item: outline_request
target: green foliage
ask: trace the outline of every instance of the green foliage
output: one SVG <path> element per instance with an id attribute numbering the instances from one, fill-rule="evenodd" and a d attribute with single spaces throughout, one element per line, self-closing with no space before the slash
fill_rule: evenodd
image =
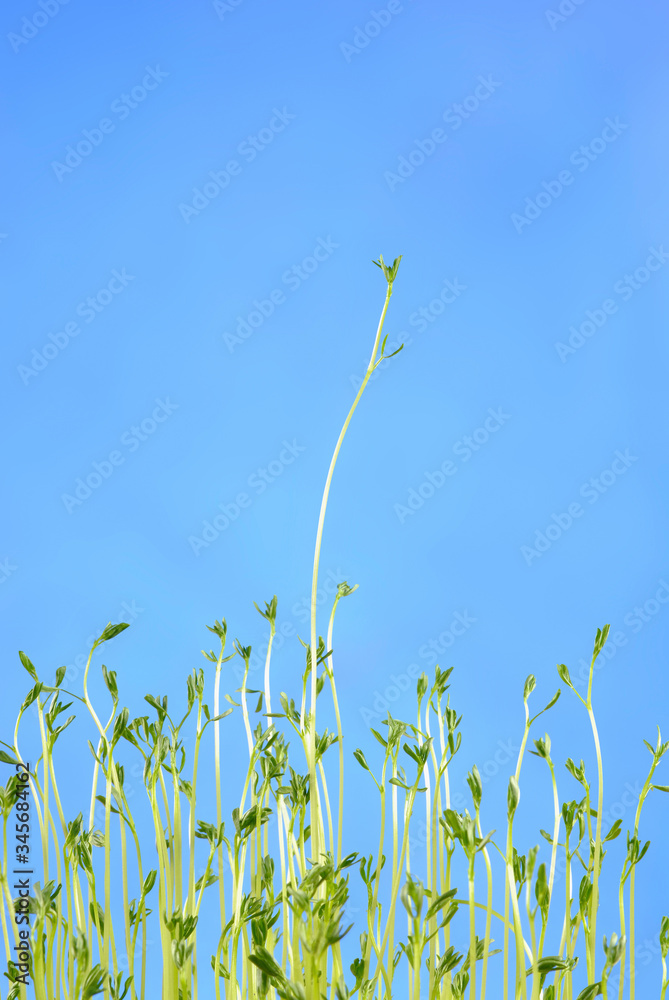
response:
<path id="1" fill-rule="evenodd" d="M 450 703 L 451 667 L 417 677 L 415 710 L 406 706 L 408 722 L 388 715 L 361 749 L 349 749 L 336 694 L 334 619 L 339 601 L 357 589 L 344 581 L 337 589 L 325 639 L 317 630 L 316 599 L 323 519 L 338 449 L 368 378 L 385 355 L 381 329 L 401 258 L 387 266 L 381 256 L 376 263 L 387 281 L 386 300 L 366 375 L 344 425 L 326 483 L 314 561 L 311 642 L 303 641 L 301 691 L 279 694 L 280 713 L 271 711 L 270 659 L 277 618 L 277 597 L 255 606 L 270 634 L 263 690 L 248 687 L 252 648 L 236 638 L 227 653 L 228 626 L 224 617 L 207 627 L 218 641 L 218 650 L 203 651 L 207 665 L 186 677 L 185 705 L 170 708 L 167 695 L 144 695 L 150 714 L 134 717 L 122 706 L 116 672 L 101 666 L 107 709 L 98 713 L 88 694 L 89 657 L 82 695 L 62 690 L 66 668 L 58 667 L 54 686 L 45 685 L 25 652 L 18 655 L 33 684 L 20 707 L 16 735 L 27 708 L 36 706 L 42 753 L 23 782 L 18 735 L 0 751 L 0 764 L 14 768 L 0 794 L 5 846 L 14 817 L 40 809 L 41 880 L 31 881 L 29 894 L 12 895 L 14 872 L 6 849 L 0 863 L 8 1000 L 26 997 L 15 956 L 20 912 L 30 915 L 29 973 L 39 1000 L 65 999 L 194 1000 L 195 996 L 241 1000 L 391 1000 L 406 995 L 406 975 L 412 1000 L 586 1000 L 614 995 L 610 977 L 619 974 L 618 999 L 635 1000 L 635 879 L 652 845 L 641 836 L 641 809 L 651 791 L 669 792 L 653 779 L 669 744 L 645 742 L 652 761 L 634 813 L 603 830 L 603 764 L 592 701 L 594 665 L 608 638 L 608 624 L 596 632 L 586 698 L 576 691 L 567 665 L 557 665 L 559 677 L 586 709 L 594 740 L 597 774 L 568 757 L 559 777 L 579 799 L 561 798 L 549 734 L 535 734 L 535 722 L 556 705 L 560 690 L 533 716 L 528 705 L 539 684 L 532 673 L 524 682 L 521 704 L 525 719 L 516 766 L 506 774 L 506 839 L 484 832 L 481 813 L 489 808 L 484 769 L 472 761 L 466 779 L 473 811 L 453 807 L 450 768 L 462 746 L 461 717 Z M 75 715 L 62 716 L 76 702 L 84 706 L 96 734 L 78 768 L 75 790 L 83 805 L 74 819 L 66 818 L 59 794 L 57 740 L 72 740 Z M 539 833 L 543 844 L 521 849 L 517 841 L 518 816 L 534 812 L 530 796 L 521 795 L 526 747 L 550 781 L 554 816 Z M 624 853 L 617 914 L 605 913 L 608 937 L 597 932 L 601 878 L 610 871 L 606 847 L 626 835 L 613 849 Z M 355 816 L 359 808 L 378 811 L 378 850 L 365 856 L 355 850 Z M 353 828 L 344 828 L 344 771 L 354 757 L 371 789 L 362 802 L 345 802 Z M 200 816 L 199 760 L 213 745 L 215 816 Z M 140 807 L 126 774 L 141 776 L 153 837 L 140 845 L 135 817 Z M 147 943 L 156 930 L 162 952 L 163 983 L 147 982 Z M 221 762 L 221 729 L 238 722 L 246 747 Z M 216 953 L 203 960 L 197 951 L 198 929 L 215 919 L 219 933 Z M 662 973 L 658 996 L 663 1000 L 668 989 L 669 917 L 662 917 L 659 936 Z M 318 729 L 317 704 L 329 695 L 337 730 Z M 351 912 L 348 880 L 354 878 L 366 901 L 362 915 Z M 360 952 L 350 963 L 341 944 L 356 925 Z M 120 635 L 129 625 L 109 623 L 90 651 Z M 235 658 L 243 665 L 241 687 L 231 688 L 228 663 Z M 222 787 L 234 790 L 236 804 L 224 818 Z M 126 950 L 129 972 L 118 971 L 118 953 Z M 84 787 L 84 763 L 92 769 L 91 785 Z M 37 826 L 30 861 L 38 857 Z M 495 891 L 504 899 L 503 912 L 496 908 Z M 336 777 L 338 796 L 328 791 Z"/>

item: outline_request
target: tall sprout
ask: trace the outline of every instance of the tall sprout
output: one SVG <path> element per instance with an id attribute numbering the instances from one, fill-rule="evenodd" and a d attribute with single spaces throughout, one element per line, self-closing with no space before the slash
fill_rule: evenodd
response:
<path id="1" fill-rule="evenodd" d="M 616 914 L 599 912 L 608 846 L 624 832 L 620 819 L 604 830 L 604 759 L 593 707 L 594 667 L 607 639 L 608 625 L 597 631 L 585 698 L 576 691 L 565 664 L 557 673 L 586 708 L 595 749 L 597 779 L 594 788 L 583 760 L 564 763 L 577 797 L 562 802 L 550 735 L 535 733 L 537 721 L 557 702 L 559 691 L 537 714 L 529 708 L 538 680 L 530 674 L 522 690 L 524 720 L 520 748 L 501 806 L 507 824 L 497 841 L 487 822 L 493 806 L 476 762 L 467 773 L 470 808 L 453 808 L 449 768 L 463 749 L 462 718 L 450 702 L 451 666 L 417 678 L 415 708 L 402 719 L 388 715 L 353 754 L 378 799 L 376 853 L 348 852 L 353 833 L 344 824 L 347 722 L 336 693 L 334 623 L 339 602 L 357 589 L 339 582 L 323 639 L 316 620 L 319 562 L 330 486 L 347 429 L 372 373 L 386 357 L 382 330 L 400 260 L 388 266 L 379 258 L 387 291 L 367 371 L 338 436 L 319 512 L 312 577 L 309 633 L 297 699 L 271 690 L 271 660 L 277 628 L 277 598 L 256 606 L 268 635 L 260 689 L 252 688 L 252 648 L 236 638 L 230 647 L 225 618 L 207 627 L 219 642 L 216 650 L 203 651 L 213 673 L 213 710 L 207 702 L 208 672 L 194 669 L 186 680 L 184 708 L 175 710 L 165 694 L 146 694 L 147 713 L 133 718 L 120 702 L 116 673 L 102 664 L 106 708 L 88 693 L 93 654 L 128 627 L 111 623 L 94 643 L 84 673 L 82 696 L 64 688 L 65 667 L 46 685 L 25 653 L 19 655 L 33 685 L 20 707 L 13 737 L 4 742 L 0 762 L 15 769 L 1 789 L 2 845 L 0 860 L 0 929 L 8 962 L 0 1000 L 27 1000 L 27 975 L 39 1000 L 158 1000 L 158 986 L 149 961 L 150 935 L 157 929 L 161 969 L 160 1000 L 399 1000 L 596 1000 L 636 1000 L 637 868 L 651 847 L 642 837 L 642 809 L 651 791 L 669 791 L 654 778 L 669 743 L 646 743 L 652 759 L 626 839 Z M 96 738 L 88 744 L 92 774 L 89 803 L 72 819 L 66 816 L 58 773 L 58 742 L 75 718 L 64 714 L 74 703 L 85 710 Z M 552 800 L 552 816 L 538 833 L 549 846 L 519 844 L 517 816 L 531 804 L 523 776 L 528 753 L 540 759 Z M 361 879 L 365 903 L 354 960 L 344 959 L 350 877 Z M 138 759 L 152 839 L 141 844 L 137 800 L 131 810 L 124 751 Z M 212 818 L 201 817 L 201 760 L 213 735 L 215 793 Z M 29 853 L 9 855 L 23 816 L 36 818 L 38 836 Z M 20 745 L 20 728 L 29 709 L 37 723 L 38 759 L 27 761 Z M 659 925 L 660 965 L 656 997 L 666 1000 L 669 916 Z M 208 899 L 219 920 L 214 954 L 202 955 L 202 925 Z M 316 728 L 317 699 L 326 691 L 331 697 L 336 732 Z M 223 757 L 223 727 L 232 713 L 239 719 L 240 747 Z M 28 856 L 34 870 L 28 896 L 16 890 L 16 873 Z M 329 792 L 327 755 L 337 743 L 338 792 Z M 234 666 L 240 686 L 226 691 Z M 231 814 L 226 816 L 226 791 L 234 798 Z"/>

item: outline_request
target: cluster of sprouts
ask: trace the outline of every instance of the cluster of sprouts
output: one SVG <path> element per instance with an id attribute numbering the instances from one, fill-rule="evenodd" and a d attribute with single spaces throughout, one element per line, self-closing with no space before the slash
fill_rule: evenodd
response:
<path id="1" fill-rule="evenodd" d="M 585 698 L 575 689 L 566 666 L 557 667 L 562 682 L 582 702 L 591 726 L 598 769 L 593 783 L 583 762 L 565 761 L 578 797 L 561 802 L 549 735 L 532 739 L 536 721 L 558 701 L 560 690 L 538 713 L 529 708 L 536 678 L 528 676 L 523 693 L 525 722 L 516 764 L 508 780 L 505 830 L 488 832 L 482 822 L 483 781 L 475 765 L 466 776 L 472 805 L 460 813 L 452 807 L 448 768 L 461 749 L 461 719 L 449 702 L 449 669 L 418 677 L 416 714 L 409 721 L 388 717 L 374 734 L 376 759 L 346 749 L 332 657 L 335 616 L 339 602 L 356 588 L 340 582 L 324 636 L 317 631 L 316 600 L 322 535 L 333 472 L 348 426 L 370 376 L 386 357 L 381 333 L 400 259 L 389 266 L 379 260 L 388 288 L 368 368 L 334 449 L 319 516 L 313 571 L 310 633 L 298 702 L 283 693 L 273 702 L 269 668 L 276 628 L 277 598 L 258 609 L 269 631 L 263 690 L 248 688 L 252 647 L 229 641 L 225 619 L 209 627 L 218 647 L 204 654 L 210 664 L 187 677 L 186 708 L 181 718 L 168 709 L 168 696 L 145 696 L 151 713 L 133 718 L 120 704 L 116 673 L 101 666 L 112 709 L 101 717 L 88 694 L 89 672 L 94 651 L 128 627 L 125 623 L 108 626 L 92 646 L 79 695 L 64 688 L 65 667 L 46 685 L 25 653 L 20 660 L 34 683 L 20 708 L 12 740 L 3 741 L 0 760 L 15 770 L 1 789 L 2 837 L 0 918 L 7 959 L 0 1000 L 85 1000 L 100 995 L 106 1000 L 347 1000 L 592 1000 L 597 997 L 635 1000 L 635 870 L 650 846 L 640 840 L 641 808 L 655 784 L 654 773 L 669 743 L 646 743 L 652 760 L 637 805 L 618 882 L 618 912 L 599 913 L 606 845 L 623 833 L 620 819 L 603 829 L 604 772 L 592 697 L 594 667 L 608 636 L 608 625 L 597 631 Z M 95 725 L 90 800 L 73 820 L 64 814 L 57 777 L 55 745 L 75 717 L 61 718 L 76 700 Z M 521 855 L 513 831 L 521 796 L 521 771 L 528 752 L 545 761 L 555 806 L 550 830 L 541 830 L 546 861 L 536 845 Z M 369 855 L 355 851 L 356 830 L 344 829 L 345 771 L 355 757 L 378 796 L 378 848 Z M 127 753 L 139 760 L 154 837 L 143 843 L 125 782 Z M 232 712 L 241 713 L 249 760 L 221 765 L 221 728 Z M 213 737 L 215 817 L 199 818 L 198 773 L 201 752 Z M 41 753 L 35 762 L 26 761 L 19 746 L 20 721 L 30 708 L 38 721 Z M 666 998 L 669 917 L 659 927 L 658 1000 Z M 356 928 L 346 920 L 352 879 L 361 879 L 365 908 Z M 336 731 L 317 730 L 317 699 L 329 694 Z M 214 954 L 203 954 L 197 938 L 205 917 L 218 934 Z M 149 966 L 149 946 L 157 929 L 162 956 L 161 985 Z M 241 686 L 232 692 L 222 691 L 232 658 L 243 664 Z M 224 816 L 223 786 L 238 789 L 238 806 Z M 35 816 L 40 847 L 23 830 Z M 204 699 L 213 670 L 213 703 Z M 187 768 L 186 731 L 193 751 Z M 477 898 L 477 882 L 485 885 L 484 899 Z M 425 836 L 411 837 L 419 822 Z"/>

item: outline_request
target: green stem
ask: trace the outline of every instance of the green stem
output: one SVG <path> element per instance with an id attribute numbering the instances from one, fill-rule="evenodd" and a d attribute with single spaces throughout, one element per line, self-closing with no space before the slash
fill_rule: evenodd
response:
<path id="1" fill-rule="evenodd" d="M 352 418 L 372 373 L 376 359 L 383 325 L 392 292 L 392 281 L 389 281 L 385 300 L 369 364 L 362 382 L 340 432 L 330 464 L 322 497 L 317 530 L 313 564 L 311 595 L 311 626 L 310 630 L 311 670 L 309 748 L 308 761 L 310 779 L 310 799 L 312 838 L 312 856 L 316 864 L 320 860 L 321 850 L 319 824 L 316 820 L 317 810 L 316 764 L 315 755 L 318 642 L 317 637 L 317 589 L 320 558 L 324 523 L 331 484 L 339 453 Z"/>
<path id="2" fill-rule="evenodd" d="M 475 919 L 475 892 L 474 869 L 474 857 L 473 854 L 469 863 L 468 884 L 469 906 L 469 927 L 470 945 L 469 949 L 470 967 L 470 1000 L 476 1000 L 476 965 L 477 957 L 476 942 Z M 472 847 L 472 852 L 476 849 Z"/>
<path id="3" fill-rule="evenodd" d="M 519 953 L 518 937 L 520 932 L 520 919 L 515 892 L 515 883 L 513 869 L 513 825 L 514 813 L 509 813 L 507 829 L 505 895 L 504 919 L 505 917 L 503 955 L 503 1000 L 508 1000 L 508 961 L 509 939 L 509 901 L 511 897 L 514 914 L 514 933 L 516 945 L 516 957 L 517 975 L 522 977 L 523 990 L 522 994 L 525 998 L 525 972 L 521 948 Z M 518 755 L 515 773 L 515 781 L 519 781 L 525 749 L 531 726 L 527 696 L 524 700 L 525 720 L 525 727 Z"/>
<path id="4" fill-rule="evenodd" d="M 482 964 L 481 989 L 480 1000 L 485 1000 L 487 979 L 487 970 L 490 945 L 492 912 L 493 894 L 493 877 L 491 864 L 487 847 L 482 850 L 486 866 L 487 880 L 487 892 L 486 915 L 484 944 Z M 476 819 L 479 837 L 482 837 L 482 831 L 478 809 Z"/>
<path id="5" fill-rule="evenodd" d="M 330 682 L 337 727 L 339 763 L 339 785 L 338 802 L 337 843 L 335 861 L 337 866 L 341 863 L 342 855 L 344 802 L 344 751 L 342 726 L 333 668 L 332 655 L 327 660 L 327 671 Z M 332 608 L 328 629 L 327 642 L 327 652 L 333 649 L 332 643 L 335 613 L 340 599 L 342 595 L 338 589 Z"/>
<path id="6" fill-rule="evenodd" d="M 624 900 L 624 889 L 625 879 L 621 877 L 619 888 L 619 903 L 620 931 L 621 939 L 625 937 L 626 933 L 625 911 Z M 626 947 L 622 953 L 620 961 L 620 974 L 618 992 L 619 1000 L 623 1000 L 625 974 L 626 966 Z"/>
<path id="7" fill-rule="evenodd" d="M 593 886 L 589 909 L 588 943 L 589 963 L 588 961 L 589 983 L 595 983 L 596 975 L 596 947 L 597 943 L 596 932 L 597 917 L 599 905 L 599 875 L 602 845 L 603 782 L 603 768 L 601 750 L 597 728 L 591 702 L 591 693 L 589 689 L 588 696 L 588 713 L 590 720 L 596 752 L 598 776 L 598 785 L 597 812 L 595 836 L 593 866 Z M 633 1000 L 633 987 L 631 998 Z"/>
<path id="8" fill-rule="evenodd" d="M 635 1000 L 635 883 L 636 863 L 632 863 L 629 873 L 630 882 L 629 897 L 629 943 L 630 965 L 630 1000 Z M 640 794 L 635 814 L 634 829 L 634 837 L 638 839 L 641 811 L 645 800 L 650 790 L 655 769 L 664 752 L 659 753 L 661 746 L 660 738 L 658 733 L 658 750 L 654 754 L 650 770 Z"/>

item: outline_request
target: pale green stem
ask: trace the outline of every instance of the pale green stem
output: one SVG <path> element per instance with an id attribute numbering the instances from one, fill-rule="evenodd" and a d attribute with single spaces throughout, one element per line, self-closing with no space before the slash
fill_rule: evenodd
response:
<path id="1" fill-rule="evenodd" d="M 505 917 L 503 955 L 503 1000 L 508 1000 L 508 959 L 509 937 L 509 898 L 513 897 L 514 922 L 516 943 L 517 978 L 520 974 L 524 989 L 525 985 L 524 965 L 521 952 L 519 965 L 518 952 L 518 936 L 520 932 L 520 918 L 518 914 L 516 923 L 516 916 L 518 912 L 513 869 L 513 813 L 508 817 L 506 855 L 505 904 L 504 913 Z M 530 728 L 529 706 L 525 698 L 524 707 L 526 720 L 515 772 L 515 781 L 519 781 L 523 758 Z"/>
<path id="2" fill-rule="evenodd" d="M 215 770 L 216 814 L 216 826 L 219 831 L 222 820 L 222 801 L 220 759 L 220 721 L 218 717 L 220 713 L 220 683 L 225 641 L 222 637 L 220 652 L 216 662 L 214 693 L 214 718 L 218 721 L 214 723 Z M 223 929 L 226 924 L 225 887 L 224 879 L 223 841 L 217 848 L 218 854 L 218 879 L 220 925 Z M 219 953 L 217 951 L 214 987 L 215 993 L 215 1000 L 220 1000 L 220 979 L 218 972 Z"/>
<path id="3" fill-rule="evenodd" d="M 423 774 L 419 774 L 408 796 L 404 812 L 404 825 L 402 843 L 399 864 L 394 870 L 394 874 L 391 892 L 391 898 L 385 933 L 380 948 L 380 957 L 372 981 L 376 983 L 381 971 L 381 958 L 385 953 L 395 919 L 395 911 L 396 903 L 399 893 L 399 884 L 407 857 L 407 851 L 409 831 L 408 817 L 412 814 L 418 783 Z M 389 963 L 392 971 L 393 957 L 389 951 Z"/>
<path id="4" fill-rule="evenodd" d="M 311 697 L 308 762 L 310 777 L 310 802 L 312 822 L 313 858 L 317 864 L 321 855 L 320 832 L 317 818 L 317 798 L 315 748 L 316 729 L 317 669 L 318 644 L 317 639 L 317 595 L 318 577 L 323 530 L 331 483 L 339 453 L 351 420 L 368 382 L 374 366 L 386 313 L 392 292 L 392 282 L 388 282 L 386 297 L 378 327 L 369 365 L 357 394 L 346 418 L 335 447 L 328 472 L 321 503 L 317 531 L 313 565 L 311 596 L 311 627 L 310 631 L 311 663 Z"/>
<path id="5" fill-rule="evenodd" d="M 273 642 L 275 635 L 276 628 L 275 621 L 270 620 L 270 635 L 266 654 L 264 676 L 264 691 L 266 706 L 266 712 L 271 713 L 270 667 L 271 654 Z"/>
<path id="6" fill-rule="evenodd" d="M 372 944 L 376 948 L 374 923 L 376 915 L 378 896 L 381 873 L 381 862 L 385 837 L 386 801 L 385 778 L 388 757 L 386 753 L 382 770 L 380 782 L 377 786 L 379 791 L 381 800 L 379 845 L 378 849 L 374 888 L 372 896 L 371 906 L 368 904 L 368 936 L 366 952 L 363 957 L 365 964 L 363 980 L 368 979 L 370 965 Z"/>
<path id="7" fill-rule="evenodd" d="M 624 897 L 624 879 L 622 877 L 619 885 L 619 902 L 620 932 L 621 938 L 625 937 L 626 931 Z M 619 1000 L 623 1000 L 626 963 L 626 949 L 623 949 L 620 961 L 620 974 L 618 990 Z"/>
<path id="8" fill-rule="evenodd" d="M 339 764 L 339 785 L 336 853 L 335 858 L 337 867 L 341 862 L 342 856 L 343 830 L 344 800 L 344 752 L 343 735 L 333 667 L 332 656 L 330 656 L 327 663 L 337 727 Z M 338 591 L 334 601 L 329 621 L 326 652 L 333 649 L 332 643 L 335 613 L 341 595 Z"/>
<path id="9" fill-rule="evenodd" d="M 485 860 L 487 879 L 487 892 L 486 915 L 484 945 L 482 962 L 481 989 L 480 1000 L 485 1000 L 487 980 L 487 970 L 490 946 L 492 914 L 493 894 L 493 880 L 492 869 L 488 850 L 485 846 L 482 852 Z M 477 808 L 476 815 L 476 820 L 479 838 L 482 837 L 482 827 L 481 827 L 479 810 Z"/>
<path id="10" fill-rule="evenodd" d="M 474 905 L 475 899 L 474 860 L 473 854 L 469 864 L 468 882 L 469 900 L 469 925 L 470 947 L 469 951 L 470 961 L 470 1000 L 476 1000 L 476 962 L 477 958 L 476 943 L 475 918 L 475 909 Z"/>
<path id="11" fill-rule="evenodd" d="M 603 770 L 601 750 L 597 728 L 591 702 L 589 689 L 588 696 L 588 710 L 596 752 L 598 776 L 598 798 L 593 867 L 593 886 L 589 909 L 590 916 L 588 930 L 589 974 L 592 978 L 588 982 L 594 982 L 596 977 L 596 948 L 597 944 L 596 931 L 597 917 L 599 905 L 599 874 L 602 844 L 603 783 Z M 631 1000 L 633 1000 L 634 993 L 632 988 Z"/>
<path id="12" fill-rule="evenodd" d="M 630 1000 L 635 1000 L 635 883 L 636 865 L 632 864 L 629 875 L 630 879 L 629 900 L 629 943 L 630 965 Z M 649 773 L 640 794 L 635 814 L 634 829 L 634 837 L 638 838 L 641 811 L 646 797 L 650 789 L 653 776 L 660 757 L 655 753 Z M 658 748 L 660 745 L 660 739 L 658 735 Z"/>

